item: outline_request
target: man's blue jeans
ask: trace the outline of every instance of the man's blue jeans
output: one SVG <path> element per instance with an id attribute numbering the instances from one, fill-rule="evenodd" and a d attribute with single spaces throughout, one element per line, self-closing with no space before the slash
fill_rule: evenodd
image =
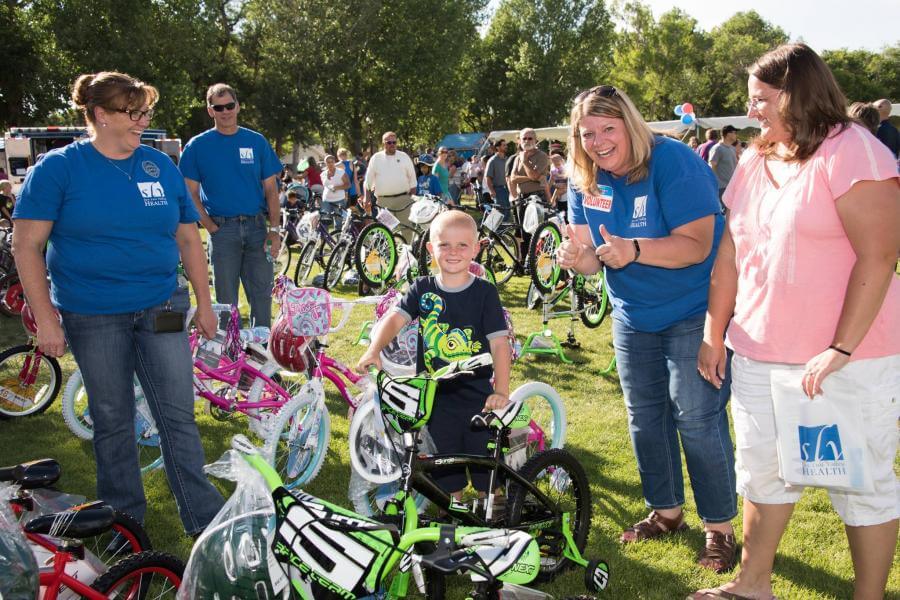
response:
<path id="1" fill-rule="evenodd" d="M 617 319 L 613 319 L 613 336 L 619 375 L 625 398 L 630 430 L 646 504 L 653 509 L 675 508 L 685 502 L 679 440 L 680 436 L 699 516 L 706 522 L 717 523 L 731 520 L 737 513 L 733 447 L 728 426 L 726 407 L 729 396 L 701 378 L 697 369 L 697 357 L 703 333 L 704 315 L 684 320 L 660 332 L 648 333 L 634 330 Z"/>
<path id="2" fill-rule="evenodd" d="M 497 207 L 503 212 L 505 221 L 510 221 L 510 212 L 509 189 L 504 186 L 494 186 L 495 193 L 494 198 Z"/>
<path id="3" fill-rule="evenodd" d="M 265 255 L 265 245 L 267 234 L 267 226 L 265 216 L 260 214 L 253 216 L 227 217 L 211 217 L 220 228 L 209 236 L 216 297 L 216 302 L 223 304 L 238 304 L 238 285 L 242 283 L 251 311 L 250 315 L 252 325 L 271 327 L 271 314 L 273 279 L 273 267 Z"/>
<path id="4" fill-rule="evenodd" d="M 224 499 L 207 479 L 203 471 L 205 458 L 194 416 L 194 405 L 192 359 L 186 332 L 170 333 L 154 333 L 154 317 L 164 308 L 164 304 L 132 313 L 105 315 L 90 315 L 61 311 L 66 338 L 81 372 L 86 390 L 94 430 L 93 445 L 97 468 L 97 494 L 100 499 L 143 522 L 146 509 L 146 501 L 140 471 L 134 425 L 135 405 L 133 378 L 137 374 L 159 432 L 167 480 L 175 497 L 180 517 L 187 533 L 193 535 L 203 530 L 221 508 Z M 172 309 L 186 312 L 190 305 L 187 288 L 180 288 L 170 299 Z"/>

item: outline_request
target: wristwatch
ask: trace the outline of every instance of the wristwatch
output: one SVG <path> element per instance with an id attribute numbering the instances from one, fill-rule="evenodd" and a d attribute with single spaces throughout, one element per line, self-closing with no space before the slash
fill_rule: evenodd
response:
<path id="1" fill-rule="evenodd" d="M 279 234 L 283 232 L 283 228 L 279 226 L 271 226 L 269 227 L 268 228 L 268 232 L 273 233 L 279 233 Z"/>

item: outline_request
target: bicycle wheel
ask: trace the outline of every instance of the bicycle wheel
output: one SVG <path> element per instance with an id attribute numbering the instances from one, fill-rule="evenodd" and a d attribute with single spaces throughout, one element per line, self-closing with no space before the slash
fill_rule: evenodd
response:
<path id="1" fill-rule="evenodd" d="M 181 583 L 185 567 L 184 563 L 172 555 L 159 552 L 142 552 L 127 557 L 116 563 L 104 574 L 91 584 L 91 588 L 111 598 L 145 599 L 174 598 Z"/>
<path id="2" fill-rule="evenodd" d="M 285 239 L 282 239 L 279 254 L 274 258 L 273 265 L 273 269 L 275 276 L 286 275 L 289 269 L 293 255 L 293 246 L 287 244 Z"/>
<path id="3" fill-rule="evenodd" d="M 559 279 L 560 271 L 555 254 L 562 241 L 562 236 L 556 224 L 552 222 L 546 222 L 539 225 L 532 236 L 529 248 L 528 261 L 530 268 L 531 279 L 538 291 L 545 294 L 553 291 Z"/>
<path id="4" fill-rule="evenodd" d="M 13 317 L 20 315 L 24 307 L 25 301 L 24 290 L 17 274 L 13 273 L 0 279 L 0 312 L 6 316 Z"/>
<path id="5" fill-rule="evenodd" d="M 397 249 L 394 239 L 389 229 L 380 223 L 371 223 L 361 230 L 354 251 L 354 261 L 357 272 L 364 283 L 373 288 L 378 288 L 385 284 L 392 276 L 396 267 L 398 258 Z"/>
<path id="6" fill-rule="evenodd" d="M 142 473 L 146 473 L 163 465 L 159 434 L 136 375 L 133 380 L 136 403 L 135 418 L 135 436 L 138 447 L 138 458 Z M 72 433 L 77 437 L 84 440 L 92 440 L 94 432 L 89 408 L 88 397 L 80 371 L 76 369 L 68 379 L 61 403 L 61 409 L 64 421 Z"/>
<path id="7" fill-rule="evenodd" d="M 376 484 L 383 484 L 396 480 L 401 474 L 400 464 L 402 453 L 402 445 L 399 435 L 392 435 L 392 431 L 384 425 L 374 400 L 364 403 L 355 413 L 349 428 L 348 439 L 351 466 L 354 471 L 367 481 Z"/>
<path id="8" fill-rule="evenodd" d="M 603 321 L 608 311 L 608 295 L 606 286 L 601 274 L 599 282 L 594 285 L 588 284 L 580 291 L 576 295 L 576 308 L 580 311 L 580 317 L 583 324 L 587 327 L 592 329 L 598 327 Z"/>
<path id="9" fill-rule="evenodd" d="M 347 264 L 347 257 L 351 250 L 349 240 L 341 240 L 335 247 L 327 263 L 323 285 L 324 289 L 331 290 L 340 284 L 341 278 Z"/>
<path id="10" fill-rule="evenodd" d="M 553 521 L 548 527 L 529 530 L 538 543 L 541 553 L 541 566 L 537 579 L 541 581 L 551 580 L 565 568 L 570 561 L 563 556 L 566 542 L 563 534 L 561 516 L 555 513 L 569 513 L 572 538 L 579 551 L 583 551 L 586 544 L 591 518 L 591 498 L 588 480 L 584 469 L 574 456 L 564 449 L 556 448 L 532 456 L 518 472 L 525 479 L 553 503 L 549 506 L 530 488 L 514 483 L 510 485 L 509 500 L 508 526 L 513 527 L 544 521 Z"/>
<path id="11" fill-rule="evenodd" d="M 318 473 L 323 465 L 330 438 L 330 416 L 326 408 L 319 402 L 304 396 L 294 398 L 280 408 L 275 417 L 268 435 L 264 450 L 269 462 L 281 476 L 285 486 L 290 489 L 311 481 Z"/>
<path id="12" fill-rule="evenodd" d="M 433 273 L 437 267 L 436 262 L 432 254 L 428 250 L 427 244 L 430 240 L 430 229 L 426 229 L 420 237 L 418 243 L 417 255 L 418 276 L 427 276 Z"/>
<path id="13" fill-rule="evenodd" d="M 0 420 L 5 419 L 32 415 L 44 412 L 52 403 L 58 394 L 61 386 L 61 371 L 58 361 L 53 357 L 37 354 L 34 346 L 27 344 L 12 347 L 0 353 Z"/>
<path id="14" fill-rule="evenodd" d="M 152 544 L 146 532 L 142 526 L 135 518 L 128 514 L 114 509 L 114 521 L 110 530 L 100 535 L 89 538 L 83 540 L 85 549 L 89 551 L 103 563 L 109 567 L 126 556 L 152 550 Z"/>
<path id="15" fill-rule="evenodd" d="M 493 273 L 498 286 L 507 282 L 515 273 L 518 262 L 518 244 L 515 238 L 508 232 L 503 232 L 489 244 L 483 254 L 483 258 L 480 262 Z"/>
<path id="16" fill-rule="evenodd" d="M 527 459 L 541 451 L 551 448 L 562 448 L 565 442 L 566 432 L 566 410 L 562 399 L 556 390 L 550 385 L 540 382 L 529 382 L 514 390 L 510 396 L 510 401 L 515 402 L 521 400 L 530 407 L 531 419 L 528 430 L 525 434 L 525 447 Z"/>
<path id="17" fill-rule="evenodd" d="M 299 256 L 293 278 L 295 285 L 302 287 L 306 285 L 309 279 L 309 276 L 316 259 L 318 240 L 309 240 L 303 246 L 299 252 Z"/>

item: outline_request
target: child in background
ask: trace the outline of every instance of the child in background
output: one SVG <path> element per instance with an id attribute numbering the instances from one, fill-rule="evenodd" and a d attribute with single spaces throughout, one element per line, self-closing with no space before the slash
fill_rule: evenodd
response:
<path id="1" fill-rule="evenodd" d="M 470 376 L 441 381 L 436 391 L 429 430 L 439 453 L 486 454 L 490 433 L 486 430 L 472 432 L 470 419 L 480 412 L 503 408 L 508 404 L 511 358 L 505 319 L 497 290 L 492 284 L 469 273 L 469 265 L 478 251 L 478 229 L 472 217 L 462 211 L 448 211 L 438 215 L 431 224 L 428 248 L 437 261 L 440 271 L 438 275 L 418 278 L 412 285 L 399 306 L 374 333 L 372 343 L 356 365 L 359 372 L 365 372 L 370 365 L 381 366 L 380 352 L 411 319 L 419 318 L 417 372 L 432 372 L 448 363 L 489 351 L 492 357 L 494 382 L 491 386 L 491 369 L 484 368 Z M 466 485 L 466 469 L 449 467 L 436 472 L 435 479 L 443 489 L 458 499 Z M 489 472 L 485 469 L 472 469 L 469 474 L 476 491 L 487 493 Z"/>
<path id="2" fill-rule="evenodd" d="M 441 196 L 441 186 L 438 177 L 432 173 L 432 167 L 434 163 L 434 158 L 426 154 L 419 156 L 416 160 L 419 170 L 419 175 L 417 179 L 417 186 L 416 195 L 423 195 L 428 194 L 437 196 Z"/>

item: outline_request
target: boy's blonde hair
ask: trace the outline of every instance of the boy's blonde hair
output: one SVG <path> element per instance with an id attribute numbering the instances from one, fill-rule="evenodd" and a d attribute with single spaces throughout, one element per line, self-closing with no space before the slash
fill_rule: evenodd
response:
<path id="1" fill-rule="evenodd" d="M 477 239 L 478 233 L 478 227 L 474 219 L 468 213 L 458 210 L 449 210 L 437 215 L 430 225 L 430 238 L 433 240 L 439 237 L 441 232 L 450 227 L 455 227 L 467 229 L 471 231 L 473 238 Z"/>

